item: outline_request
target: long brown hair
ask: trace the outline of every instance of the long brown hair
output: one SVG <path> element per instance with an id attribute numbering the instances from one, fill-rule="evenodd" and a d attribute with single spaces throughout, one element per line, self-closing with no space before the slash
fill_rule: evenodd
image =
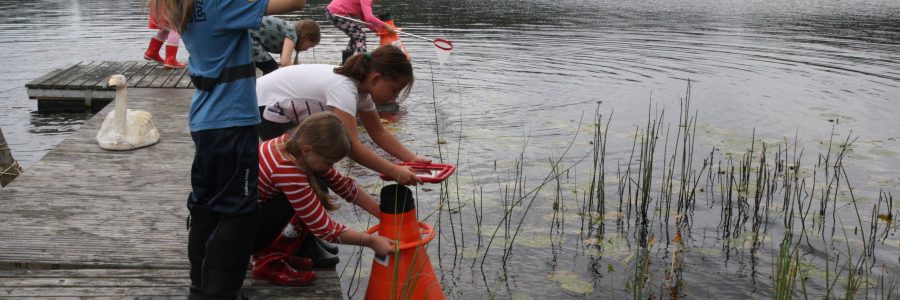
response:
<path id="1" fill-rule="evenodd" d="M 149 0 L 149 6 L 150 14 L 156 18 L 158 24 L 164 24 L 163 26 L 181 33 L 185 31 L 187 24 L 190 20 L 194 12 L 194 0 Z"/>
<path id="2" fill-rule="evenodd" d="M 407 98 L 414 80 L 413 72 L 411 64 L 405 53 L 397 47 L 390 45 L 385 45 L 378 48 L 370 54 L 362 53 L 358 53 L 349 58 L 343 65 L 334 69 L 335 73 L 352 78 L 360 82 L 364 80 L 370 72 L 376 71 L 386 78 L 390 80 L 404 81 L 408 82 L 404 90 L 399 99 Z"/>
<path id="3" fill-rule="evenodd" d="M 316 195 L 322 203 L 326 210 L 330 211 L 338 208 L 338 205 L 332 202 L 327 192 L 321 185 L 321 174 L 314 174 L 305 161 L 301 151 L 304 146 L 311 146 L 315 153 L 329 160 L 336 160 L 346 157 L 350 153 L 352 145 L 349 135 L 338 117 L 331 112 L 321 112 L 312 115 L 303 120 L 300 125 L 291 130 L 289 136 L 280 147 L 282 151 L 292 156 L 307 176 L 309 183 Z"/>

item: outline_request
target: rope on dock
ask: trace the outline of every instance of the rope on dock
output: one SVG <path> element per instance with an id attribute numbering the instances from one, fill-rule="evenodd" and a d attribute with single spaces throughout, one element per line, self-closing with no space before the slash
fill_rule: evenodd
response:
<path id="1" fill-rule="evenodd" d="M 10 151 L 11 149 L 5 139 L 2 135 L 2 131 L 0 131 L 0 154 L 5 153 L 8 158 L 10 165 L 0 172 L 0 186 L 4 186 L 9 183 L 12 179 L 22 174 L 23 170 L 21 166 L 18 161 L 12 158 Z"/>
<path id="2" fill-rule="evenodd" d="M 10 175 L 13 176 L 17 176 L 22 174 L 22 170 L 23 170 L 17 161 L 14 161 L 9 167 L 2 171 L 0 171 L 0 176 Z M 14 170 L 11 173 L 10 170 Z"/>

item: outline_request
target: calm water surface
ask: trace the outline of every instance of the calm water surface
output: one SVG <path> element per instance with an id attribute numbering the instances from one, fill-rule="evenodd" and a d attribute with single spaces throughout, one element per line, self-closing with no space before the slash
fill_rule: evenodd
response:
<path id="1" fill-rule="evenodd" d="M 511 184 L 511 170 L 521 152 L 527 187 L 547 176 L 550 158 L 559 157 L 574 136 L 574 147 L 568 155 L 573 161 L 591 150 L 588 126 L 600 100 L 603 116 L 611 116 L 607 173 L 628 161 L 635 126 L 645 126 L 649 108 L 666 111 L 665 124 L 674 124 L 689 79 L 692 83 L 692 110 L 698 113 L 698 152 L 737 153 L 748 147 L 752 135 L 763 141 L 796 140 L 812 162 L 835 131 L 836 138 L 858 137 L 857 147 L 845 164 L 860 197 L 873 200 L 880 189 L 896 192 L 900 185 L 898 100 L 900 85 L 900 0 L 720 1 L 547 1 L 386 0 L 379 10 L 392 12 L 400 26 L 412 33 L 455 41 L 449 65 L 428 65 L 436 57 L 429 43 L 405 37 L 404 42 L 413 56 L 417 80 L 412 96 L 401 104 L 406 114 L 390 127 L 415 151 L 459 164 L 459 188 L 451 185 L 453 203 L 428 219 L 442 230 L 429 250 L 447 295 L 456 298 L 590 298 L 625 297 L 630 238 L 610 239 L 612 251 L 598 257 L 586 252 L 577 217 L 565 220 L 564 241 L 550 241 L 553 192 L 544 191 L 531 209 L 516 215 L 524 221 L 523 236 L 504 265 L 502 248 L 478 249 L 479 231 L 494 231 L 503 213 L 503 189 Z M 38 114 L 35 102 L 27 98 L 23 84 L 53 69 L 67 67 L 83 60 L 139 60 L 150 35 L 139 1 L 0 1 L 0 124 L 16 158 L 29 167 L 90 117 L 90 113 Z M 684 276 L 687 296 L 699 298 L 766 298 L 771 292 L 771 246 L 781 238 L 770 236 L 760 262 L 723 250 L 713 217 L 703 217 L 694 226 Z M 342 247 L 343 288 L 354 298 L 363 295 L 371 251 L 357 252 Z M 307 62 L 334 62 L 347 39 L 326 24 L 322 44 L 300 58 Z M 898 273 L 898 237 L 892 235 L 876 249 L 888 275 Z M 659 286 L 669 259 L 666 248 L 655 250 L 650 286 Z M 419 189 L 420 212 L 427 213 L 437 210 L 438 186 Z M 303 12 L 286 18 L 308 17 L 323 22 L 324 1 L 312 1 Z M 587 164 L 564 181 L 575 188 L 587 181 Z M 362 228 L 366 222 L 344 208 L 340 218 Z M 361 182 L 374 189 L 379 183 L 364 170 L 355 170 Z M 572 288 L 571 281 L 588 284 L 589 291 Z M 435 124 L 440 128 L 442 149 L 438 152 Z M 569 214 L 578 210 L 574 202 L 564 209 Z M 477 207 L 471 198 L 480 193 Z M 180 59 L 189 57 L 182 48 Z"/>

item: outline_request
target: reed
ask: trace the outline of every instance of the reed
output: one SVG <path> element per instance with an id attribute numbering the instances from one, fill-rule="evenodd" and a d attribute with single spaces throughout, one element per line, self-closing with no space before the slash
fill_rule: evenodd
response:
<path id="1" fill-rule="evenodd" d="M 584 154 L 573 150 L 582 125 L 580 121 L 571 141 L 556 154 L 545 157 L 546 163 L 526 156 L 531 134 L 525 134 L 520 150 L 504 168 L 497 165 L 482 174 L 469 173 L 472 184 L 441 185 L 437 210 L 432 216 L 443 231 L 438 240 L 445 240 L 438 248 L 452 247 L 452 254 L 458 257 L 467 244 L 476 249 L 475 257 L 470 256 L 472 269 L 479 264 L 483 282 L 490 298 L 504 298 L 517 287 L 509 282 L 520 259 L 534 259 L 522 256 L 521 243 L 516 243 L 530 226 L 546 224 L 550 235 L 552 256 L 547 263 L 555 269 L 569 249 L 566 237 L 577 235 L 579 247 L 603 250 L 606 225 L 613 225 L 628 245 L 627 258 L 593 257 L 580 270 L 596 275 L 611 258 L 625 264 L 624 277 L 604 276 L 610 286 L 625 286 L 632 299 L 673 298 L 698 294 L 685 286 L 684 278 L 689 278 L 690 252 L 692 230 L 717 231 L 713 240 L 722 246 L 726 262 L 733 256 L 749 258 L 754 278 L 759 253 L 772 253 L 772 298 L 817 297 L 831 298 L 880 297 L 886 300 L 897 296 L 898 283 L 889 268 L 875 266 L 879 242 L 883 243 L 897 231 L 891 192 L 882 190 L 871 208 L 858 201 L 844 162 L 856 139 L 852 135 L 827 141 L 825 154 L 814 157 L 819 161 L 809 166 L 797 133 L 790 140 L 763 142 L 755 130 L 749 133 L 750 140 L 740 154 L 721 156 L 715 148 L 707 151 L 697 147 L 698 114 L 691 107 L 691 81 L 682 100 L 676 124 L 667 125 L 664 110 L 650 104 L 642 125 L 634 128 L 630 153 L 624 150 L 614 169 L 607 166 L 611 118 L 604 118 L 602 102 L 598 102 L 591 121 L 590 146 Z M 451 152 L 445 149 L 435 93 L 432 97 L 439 157 Z M 459 140 L 456 147 L 456 165 L 469 165 L 468 158 L 463 156 L 463 116 L 460 110 Z M 706 200 L 703 219 L 694 220 L 694 212 L 701 197 Z M 811 278 L 809 268 L 824 267 L 824 280 Z M 619 178 L 615 188 L 606 189 L 607 171 Z M 535 222 L 535 211 L 549 212 L 545 223 Z M 783 234 L 780 245 L 766 242 L 770 235 Z M 824 283 L 823 290 L 807 290 L 807 282 Z M 485 198 L 501 203 L 498 208 L 484 206 Z M 576 208 L 581 220 L 573 220 L 567 210 Z M 850 239 L 861 240 L 863 247 L 850 248 Z M 855 223 L 848 232 L 844 220 Z M 877 286 L 868 280 L 878 274 Z M 616 213 L 615 221 L 608 218 L 607 212 Z M 465 168 L 461 167 L 457 179 L 465 175 Z M 834 238 L 843 231 L 843 241 Z M 655 268 L 664 275 L 655 277 Z M 457 269 L 456 258 L 450 268 Z M 584 242 L 593 238 L 599 242 Z"/>
<path id="2" fill-rule="evenodd" d="M 778 254 L 773 267 L 773 299 L 793 299 L 794 289 L 799 271 L 799 247 L 793 241 L 793 235 L 791 231 L 787 231 L 780 245 Z"/>

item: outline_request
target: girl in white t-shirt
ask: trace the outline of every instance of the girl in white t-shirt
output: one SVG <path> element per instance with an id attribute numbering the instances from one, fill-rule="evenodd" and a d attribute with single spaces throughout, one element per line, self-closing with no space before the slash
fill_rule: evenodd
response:
<path id="1" fill-rule="evenodd" d="M 384 159 L 359 141 L 357 117 L 361 120 L 364 128 L 373 141 L 391 155 L 404 162 L 430 163 L 430 159 L 419 157 L 401 144 L 397 138 L 383 127 L 375 105 L 390 102 L 407 95 L 414 80 L 411 64 L 403 51 L 396 47 L 388 45 L 380 47 L 371 53 L 359 53 L 349 58 L 344 65 L 336 68 L 332 65 L 310 64 L 287 66 L 257 79 L 257 95 L 263 119 L 259 132 L 263 141 L 278 136 L 310 115 L 322 111 L 330 111 L 339 117 L 352 139 L 353 146 L 350 158 L 370 169 L 392 177 L 401 185 L 417 184 L 422 182 L 409 167 L 401 166 Z"/>

